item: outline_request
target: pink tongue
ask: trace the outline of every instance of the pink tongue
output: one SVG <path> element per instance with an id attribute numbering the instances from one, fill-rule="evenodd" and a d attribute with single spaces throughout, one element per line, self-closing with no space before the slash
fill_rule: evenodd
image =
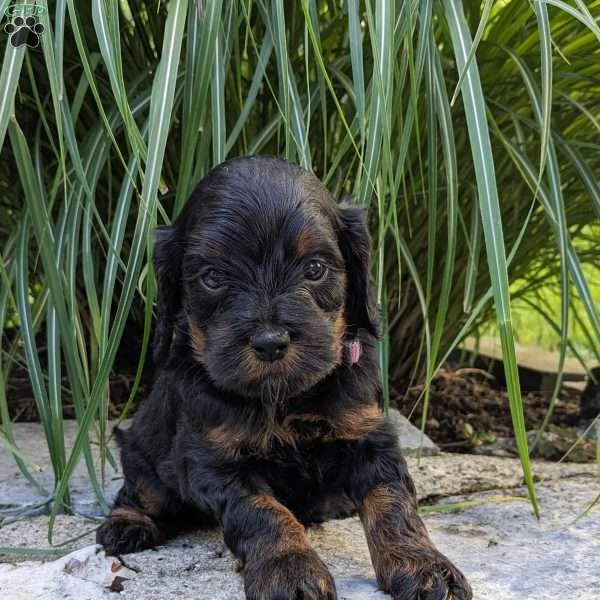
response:
<path id="1" fill-rule="evenodd" d="M 362 352 L 362 347 L 360 342 L 356 337 L 350 344 L 351 363 L 354 364 L 358 362 L 361 356 Z"/>

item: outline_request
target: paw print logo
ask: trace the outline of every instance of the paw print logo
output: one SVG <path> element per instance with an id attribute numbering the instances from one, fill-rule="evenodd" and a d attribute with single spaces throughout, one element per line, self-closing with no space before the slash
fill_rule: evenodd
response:
<path id="1" fill-rule="evenodd" d="M 44 26 L 38 22 L 37 18 L 32 16 L 25 17 L 17 16 L 12 22 L 5 25 L 4 30 L 10 37 L 11 44 L 16 48 L 26 45 L 30 48 L 36 48 L 39 44 L 39 37 L 44 31 Z"/>

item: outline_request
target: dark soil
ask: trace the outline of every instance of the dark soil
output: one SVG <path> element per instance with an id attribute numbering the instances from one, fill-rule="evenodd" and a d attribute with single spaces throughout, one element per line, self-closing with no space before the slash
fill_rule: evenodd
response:
<path id="1" fill-rule="evenodd" d="M 14 371 L 8 381 L 6 390 L 10 414 L 13 421 L 28 422 L 35 422 L 39 421 L 38 413 L 31 386 L 25 370 Z M 135 377 L 135 371 L 122 371 L 119 375 L 111 376 L 109 384 L 109 418 L 113 419 L 119 417 L 129 397 Z M 152 371 L 146 371 L 143 375 L 139 385 L 134 403 L 128 414 L 133 415 L 136 409 L 150 393 L 154 377 Z M 75 418 L 75 411 L 71 395 L 67 389 L 65 379 L 63 389 L 63 417 L 69 419 Z"/>
<path id="2" fill-rule="evenodd" d="M 447 368 L 440 371 L 431 383 L 426 433 L 445 451 L 469 452 L 474 451 L 485 453 L 487 447 L 493 454 L 506 455 L 514 454 L 513 429 L 507 390 L 496 389 L 494 380 L 487 372 L 470 368 Z M 582 419 L 580 414 L 581 392 L 575 389 L 563 387 L 555 405 L 551 427 L 538 447 L 539 456 L 558 461 L 578 438 L 580 433 L 589 420 Z M 420 425 L 423 403 L 423 385 L 411 387 L 402 395 L 396 386 L 392 388 L 391 404 L 396 407 L 416 425 Z M 528 392 L 523 395 L 525 423 L 528 431 L 536 430 L 542 423 L 548 409 L 551 393 L 541 392 Z M 595 442 L 583 441 L 571 460 L 594 460 Z"/>

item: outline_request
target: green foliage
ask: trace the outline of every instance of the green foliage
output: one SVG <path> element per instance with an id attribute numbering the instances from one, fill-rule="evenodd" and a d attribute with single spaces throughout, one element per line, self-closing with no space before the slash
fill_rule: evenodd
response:
<path id="1" fill-rule="evenodd" d="M 11 430 L 4 386 L 15 363 L 27 365 L 55 471 L 54 512 L 69 507 L 68 480 L 82 454 L 98 497 L 105 506 L 93 466 L 90 438 L 99 441 L 102 460 L 114 460 L 107 450 L 108 382 L 127 323 L 135 324 L 147 349 L 156 290 L 151 265 L 153 226 L 173 219 L 191 191 L 212 166 L 231 156 L 258 153 L 279 154 L 315 171 L 338 197 L 347 192 L 368 209 L 375 245 L 373 271 L 387 327 L 380 349 L 387 397 L 387 375 L 400 382 L 423 376 L 427 382 L 464 335 L 494 321 L 502 340 L 515 433 L 531 500 L 537 510 L 515 360 L 510 295 L 530 304 L 554 324 L 563 357 L 567 349 L 573 320 L 584 334 L 589 354 L 599 355 L 600 321 L 588 282 L 597 279 L 600 204 L 598 134 L 600 127 L 597 98 L 600 78 L 600 1 L 520 0 L 382 0 L 153 2 L 142 0 L 93 0 L 90 4 L 56 0 L 42 14 L 41 50 L 16 49 L 6 42 L 0 78 L 0 280 L 0 331 L 4 331 L 0 367 L 0 413 L 3 436 L 23 472 L 34 481 Z M 65 377 L 80 428 L 73 451 L 66 454 L 62 439 L 62 402 Z M 560 305 L 535 301 L 549 282 L 556 286 Z"/>

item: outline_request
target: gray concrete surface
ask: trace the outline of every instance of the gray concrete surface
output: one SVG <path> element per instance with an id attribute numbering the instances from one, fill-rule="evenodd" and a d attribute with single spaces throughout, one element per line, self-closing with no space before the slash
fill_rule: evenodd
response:
<path id="1" fill-rule="evenodd" d="M 485 503 L 450 513 L 427 514 L 424 518 L 434 541 L 464 572 L 472 583 L 477 600 L 597 600 L 600 583 L 600 518 L 598 509 L 577 521 L 577 517 L 598 493 L 598 482 L 592 476 L 581 475 L 550 480 L 537 486 L 544 516 L 538 523 L 533 516 L 529 505 L 524 499 L 497 502 L 498 491 L 446 498 L 443 502 L 477 501 Z M 93 545 L 57 561 L 17 563 L 4 555 L 5 564 L 0 564 L 0 597 L 15 600 L 111 599 L 134 600 L 192 599 L 231 600 L 243 598 L 242 580 L 235 561 L 223 545 L 219 531 L 213 530 L 181 536 L 160 548 L 122 557 L 123 562 L 107 557 Z M 340 599 L 373 600 L 389 597 L 377 590 L 360 522 L 354 518 L 328 523 L 308 531 L 311 541 L 334 575 Z M 0 529 L 2 544 L 23 542 L 43 544 L 47 517 L 40 516 L 28 521 L 21 521 Z M 62 535 L 79 533 L 84 525 L 80 517 L 61 517 Z M 120 574 L 118 593 L 111 592 L 115 576 Z M 87 544 L 93 539 L 91 534 L 78 543 Z M 519 488 L 509 493 L 524 495 L 524 490 Z"/>
<path id="2" fill-rule="evenodd" d="M 5 516 L 22 511 L 24 507 L 37 505 L 47 497 L 33 488 L 20 471 L 12 456 L 4 446 L 0 446 L 0 516 Z M 17 423 L 12 426 L 18 448 L 28 460 L 30 471 L 38 483 L 48 491 L 52 491 L 54 484 L 54 477 L 45 439 L 39 423 Z M 76 468 L 71 481 L 72 502 L 77 512 L 90 515 L 99 514 L 99 508 L 89 484 L 85 462 L 82 458 Z M 120 486 L 120 474 L 107 463 L 105 473 L 104 482 L 105 496 L 112 498 Z M 71 419 L 64 422 L 64 436 L 66 447 L 71 448 L 77 433 L 77 423 Z M 97 451 L 93 451 L 98 479 L 102 481 Z M 116 448 L 110 444 L 117 460 Z M 96 439 L 93 431 L 90 439 Z"/>

